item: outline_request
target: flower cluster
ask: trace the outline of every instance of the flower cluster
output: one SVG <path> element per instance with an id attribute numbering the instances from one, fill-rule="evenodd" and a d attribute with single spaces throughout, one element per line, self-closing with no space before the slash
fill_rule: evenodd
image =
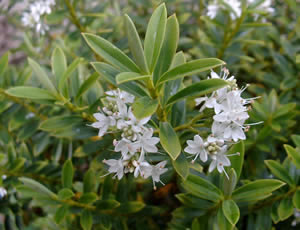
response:
<path id="1" fill-rule="evenodd" d="M 118 90 L 106 92 L 106 97 L 103 101 L 104 106 L 102 107 L 100 112 L 94 114 L 94 117 L 98 120 L 90 126 L 99 129 L 98 137 L 100 137 L 107 133 L 108 131 L 121 133 L 120 140 L 114 140 L 115 153 L 120 151 L 121 155 L 120 159 L 114 159 L 104 160 L 103 162 L 109 166 L 108 174 L 115 173 L 115 175 L 119 180 L 127 173 L 133 173 L 135 177 L 141 176 L 146 179 L 151 176 L 153 181 L 154 187 L 155 189 L 155 182 L 161 182 L 160 175 L 167 171 L 165 167 L 167 161 L 163 161 L 154 166 L 145 160 L 145 153 L 155 153 L 158 151 L 156 144 L 161 140 L 157 137 L 153 137 L 153 129 L 146 126 L 151 117 L 147 117 L 143 119 L 139 120 L 133 114 L 131 105 L 134 101 L 134 96 L 126 92 Z"/>
<path id="2" fill-rule="evenodd" d="M 29 27 L 35 29 L 38 34 L 40 34 L 44 35 L 47 30 L 49 29 L 49 26 L 44 22 L 43 17 L 44 15 L 52 13 L 51 12 L 51 7 L 55 5 L 55 0 L 40 0 L 33 3 L 29 6 L 29 12 L 24 12 L 21 19 L 24 26 Z"/>
<path id="3" fill-rule="evenodd" d="M 220 10 L 224 10 L 230 8 L 230 17 L 234 20 L 240 17 L 242 13 L 242 5 L 240 0 L 225 0 L 221 1 L 219 0 L 215 0 L 211 2 L 211 3 L 207 8 L 207 16 L 211 18 L 211 19 L 215 18 L 218 13 Z M 272 1 L 273 0 L 266 0 L 262 1 L 256 0 L 247 0 L 248 7 L 249 6 L 254 6 L 256 10 L 263 11 L 270 13 L 274 13 L 274 8 L 271 7 Z"/>
<path id="4" fill-rule="evenodd" d="M 226 69 L 222 69 L 221 77 L 216 73 L 211 71 L 211 78 L 221 78 L 229 83 L 227 87 L 214 91 L 210 97 L 207 96 L 195 99 L 197 105 L 202 105 L 199 112 L 201 112 L 206 108 L 213 109 L 215 114 L 213 117 L 213 122 L 211 130 L 211 134 L 207 137 L 205 141 L 198 135 L 194 136 L 194 140 L 187 140 L 188 145 L 184 151 L 195 156 L 193 162 L 199 157 L 204 162 L 206 162 L 210 156 L 211 162 L 209 168 L 209 172 L 213 171 L 216 167 L 220 173 L 225 172 L 224 166 L 230 166 L 231 164 L 227 156 L 240 155 L 237 153 L 230 155 L 225 155 L 230 145 L 240 140 L 245 140 L 246 138 L 244 131 L 247 131 L 252 124 L 245 125 L 245 121 L 250 117 L 247 112 L 249 108 L 247 105 L 251 103 L 254 98 L 244 99 L 241 96 L 242 92 L 247 88 L 238 89 L 234 76 L 228 77 L 230 72 Z"/>

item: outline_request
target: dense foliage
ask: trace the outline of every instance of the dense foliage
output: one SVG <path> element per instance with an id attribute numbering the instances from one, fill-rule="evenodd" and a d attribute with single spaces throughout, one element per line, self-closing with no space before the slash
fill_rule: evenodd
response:
<path id="1" fill-rule="evenodd" d="M 300 8 L 298 0 L 167 0 L 163 2 L 158 0 L 107 0 L 103 1 L 85 0 L 36 0 L 24 1 L 13 0 L 0 2 L 0 22 L 4 20 L 0 45 L 0 229 L 85 229 L 198 229 L 217 230 L 244 229 L 251 230 L 296 229 L 300 222 L 300 136 L 299 132 Z"/>

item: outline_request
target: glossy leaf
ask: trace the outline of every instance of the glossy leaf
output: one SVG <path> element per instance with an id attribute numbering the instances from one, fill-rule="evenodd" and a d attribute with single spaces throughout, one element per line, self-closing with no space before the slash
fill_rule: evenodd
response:
<path id="1" fill-rule="evenodd" d="M 247 202 L 259 200 L 264 198 L 268 195 L 271 195 L 272 192 L 278 189 L 284 185 L 285 185 L 285 183 L 281 181 L 273 179 L 261 179 L 249 183 L 242 186 L 235 190 L 232 195 L 232 199 L 238 202 Z"/>
<path id="2" fill-rule="evenodd" d="M 160 125 L 160 130 L 159 135 L 161 144 L 165 150 L 169 155 L 172 159 L 172 160 L 176 160 L 179 155 L 181 152 L 181 147 L 179 139 L 176 133 L 172 127 L 168 122 L 161 122 Z"/>
<path id="3" fill-rule="evenodd" d="M 52 71 L 56 78 L 57 86 L 58 84 L 60 79 L 67 68 L 67 63 L 66 58 L 62 49 L 58 47 L 53 51 L 51 59 L 51 63 Z"/>
<path id="4" fill-rule="evenodd" d="M 240 177 L 242 171 L 244 160 L 245 150 L 244 143 L 243 141 L 239 141 L 237 144 L 233 145 L 233 147 L 226 153 L 229 154 L 233 154 L 240 153 L 239 155 L 231 156 L 230 157 L 231 164 L 231 168 L 234 168 L 235 172 L 236 172 L 237 180 L 238 181 Z"/>
<path id="5" fill-rule="evenodd" d="M 167 14 L 165 4 L 161 4 L 153 13 L 148 24 L 148 26 L 146 32 L 144 46 L 146 60 L 151 74 L 153 71 L 160 53 L 164 38 L 167 18 Z"/>
<path id="6" fill-rule="evenodd" d="M 57 130 L 64 129 L 74 126 L 74 125 L 82 122 L 82 118 L 78 116 L 74 115 L 69 115 L 71 116 L 59 116 L 53 117 L 42 122 L 40 125 L 39 129 L 46 131 L 52 132 L 56 132 Z"/>
<path id="7" fill-rule="evenodd" d="M 225 87 L 227 84 L 227 82 L 223 80 L 219 79 L 209 79 L 207 80 L 203 80 L 199 82 L 193 84 L 177 92 L 177 93 L 170 97 L 168 101 L 167 100 L 167 105 L 169 105 L 174 103 L 180 100 L 182 100 L 188 97 L 198 97 L 211 93 L 216 90 Z"/>
<path id="8" fill-rule="evenodd" d="M 74 173 L 73 168 L 72 162 L 71 160 L 67 160 L 64 164 L 62 174 L 62 183 L 64 188 L 72 188 L 73 178 Z"/>
<path id="9" fill-rule="evenodd" d="M 137 32 L 136 28 L 134 24 L 128 15 L 126 13 L 125 18 L 125 26 L 126 32 L 128 39 L 130 50 L 133 56 L 136 63 L 140 68 L 142 70 L 146 73 L 148 73 L 148 68 L 141 41 Z"/>
<path id="10" fill-rule="evenodd" d="M 18 86 L 9 89 L 5 91 L 8 94 L 12 96 L 17 97 L 30 99 L 34 99 L 41 100 L 39 99 L 52 100 L 56 100 L 56 98 L 52 93 L 47 90 L 39 88 L 32 87 L 26 86 Z"/>
<path id="11" fill-rule="evenodd" d="M 183 179 L 184 181 L 187 177 L 189 172 L 189 164 L 183 152 L 182 152 L 176 160 L 172 160 L 172 162 L 173 166 L 176 171 Z"/>
<path id="12" fill-rule="evenodd" d="M 146 79 L 150 77 L 149 75 L 141 75 L 140 73 L 128 72 L 123 72 L 121 73 L 116 76 L 116 80 L 117 84 L 119 84 L 131 81 L 142 80 Z"/>
<path id="13" fill-rule="evenodd" d="M 156 110 L 158 105 L 158 101 L 150 98 L 148 97 L 143 97 L 138 99 L 137 99 L 132 106 L 132 111 L 136 118 L 140 120 L 141 119 L 151 116 Z"/>
<path id="14" fill-rule="evenodd" d="M 266 160 L 265 163 L 267 166 L 276 177 L 284 181 L 290 185 L 294 185 L 295 183 L 291 177 L 290 176 L 288 171 L 279 163 L 273 160 Z"/>
<path id="15" fill-rule="evenodd" d="M 214 68 L 225 64 L 225 62 L 215 58 L 208 58 L 204 59 L 200 59 L 188 62 L 184 64 L 178 66 L 172 69 L 171 69 L 162 75 L 160 79 L 158 80 L 157 84 L 161 84 L 161 83 L 180 78 L 187 76 L 189 76 L 202 72 L 213 69 Z"/>
<path id="16" fill-rule="evenodd" d="M 153 76 L 153 82 L 155 86 L 157 84 L 156 83 L 162 74 L 166 72 L 169 68 L 171 65 L 173 59 L 176 52 L 177 47 L 179 38 L 179 25 L 177 20 L 176 15 L 173 15 L 167 19 L 166 29 L 164 41 L 161 49 L 157 64 L 156 65 L 155 70 Z"/>
<path id="17" fill-rule="evenodd" d="M 56 89 L 52 83 L 50 79 L 46 73 L 40 66 L 39 64 L 30 58 L 28 58 L 29 65 L 30 65 L 36 76 L 39 81 L 43 86 L 51 91 L 51 92 L 56 93 L 57 91 Z"/>
<path id="18" fill-rule="evenodd" d="M 293 204 L 291 199 L 287 198 L 282 200 L 281 200 L 279 205 L 278 208 L 278 214 L 280 218 L 280 220 L 284 220 L 288 218 L 294 213 L 294 209 Z"/>
<path id="19" fill-rule="evenodd" d="M 59 89 L 61 93 L 63 90 L 64 85 L 65 87 L 66 82 L 68 79 L 77 68 L 80 63 L 83 60 L 80 58 L 78 58 L 74 60 L 68 67 L 64 72 L 62 76 L 59 81 Z"/>
<path id="20" fill-rule="evenodd" d="M 41 193 L 51 197 L 51 198 L 55 198 L 57 197 L 56 194 L 51 191 L 46 187 L 40 183 L 34 180 L 29 178 L 22 177 L 18 179 L 25 184 L 24 185 L 32 190 L 34 190 Z"/>
<path id="21" fill-rule="evenodd" d="M 93 86 L 98 79 L 99 78 L 99 74 L 95 72 L 96 73 L 94 73 L 87 78 L 80 87 L 77 93 L 76 97 L 77 99 L 79 98 L 87 91 Z"/>
<path id="22" fill-rule="evenodd" d="M 186 180 L 183 184 L 184 188 L 189 192 L 193 194 L 194 196 L 199 197 L 203 199 L 208 200 L 215 202 L 218 202 L 222 197 L 222 192 L 213 184 L 207 180 L 199 176 L 193 175 L 190 174 Z"/>
<path id="23" fill-rule="evenodd" d="M 85 39 L 87 43 L 91 48 L 93 50 L 100 56 L 105 60 L 117 68 L 123 71 L 139 72 L 139 69 L 134 62 L 119 49 L 115 46 L 106 40 L 99 36 L 94 35 L 92 34 L 84 33 L 83 36 Z"/>
<path id="24" fill-rule="evenodd" d="M 123 203 L 115 210 L 119 212 L 120 213 L 127 213 L 127 214 L 131 213 L 135 213 L 141 210 L 145 207 L 145 204 L 141 202 L 137 201 L 132 201 L 124 203 Z"/>
<path id="25" fill-rule="evenodd" d="M 294 193 L 293 198 L 293 203 L 295 207 L 299 210 L 300 210 L 300 190 L 298 190 Z"/>
<path id="26" fill-rule="evenodd" d="M 92 229 L 93 221 L 92 213 L 88 210 L 84 210 L 82 214 L 81 213 L 80 221 L 81 227 L 85 230 L 90 230 Z"/>
<path id="27" fill-rule="evenodd" d="M 72 192 L 73 191 L 67 188 L 63 188 L 63 189 L 59 191 L 58 196 L 59 199 L 62 200 L 66 200 L 72 198 L 74 195 L 74 193 Z"/>
<path id="28" fill-rule="evenodd" d="M 239 207 L 237 205 L 233 200 L 224 200 L 222 204 L 222 209 L 224 214 L 227 219 L 232 225 L 236 225 L 237 221 L 238 222 L 240 215 Z"/>
<path id="29" fill-rule="evenodd" d="M 238 180 L 237 177 L 236 173 L 234 169 L 235 168 L 231 168 L 228 174 L 229 179 L 225 176 L 223 176 L 223 187 L 224 195 L 227 197 L 231 197 L 232 193 L 234 190 Z"/>
<path id="30" fill-rule="evenodd" d="M 296 151 L 298 150 L 288 145 L 284 145 L 284 147 L 288 155 L 292 160 L 292 161 L 296 166 L 299 170 L 300 168 L 300 155 L 298 151 Z"/>
<path id="31" fill-rule="evenodd" d="M 66 205 L 62 205 L 62 206 L 58 208 L 55 214 L 54 218 L 55 222 L 59 224 L 60 223 L 61 223 L 63 219 L 64 219 L 68 212 L 68 206 Z"/>

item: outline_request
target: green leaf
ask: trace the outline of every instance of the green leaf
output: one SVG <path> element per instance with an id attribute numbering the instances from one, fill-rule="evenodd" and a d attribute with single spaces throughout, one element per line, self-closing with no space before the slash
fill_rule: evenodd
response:
<path id="1" fill-rule="evenodd" d="M 240 215 L 239 207 L 237 205 L 233 200 L 224 200 L 222 204 L 222 209 L 224 214 L 227 219 L 232 225 L 236 225 L 237 221 L 238 222 Z"/>
<path id="2" fill-rule="evenodd" d="M 73 191 L 67 188 L 64 188 L 60 190 L 58 194 L 58 198 L 61 200 L 65 200 L 69 199 L 74 196 L 74 193 L 72 192 Z"/>
<path id="3" fill-rule="evenodd" d="M 179 175 L 185 180 L 187 178 L 189 171 L 189 163 L 188 163 L 186 158 L 184 154 L 185 153 L 181 153 L 177 159 L 176 160 L 172 160 L 172 163 L 174 168 Z"/>
<path id="4" fill-rule="evenodd" d="M 216 218 L 216 222 L 215 220 L 213 223 L 215 227 L 212 229 L 217 230 L 232 230 L 233 228 L 232 224 L 228 221 L 224 213 L 223 208 L 220 207 L 218 210 Z"/>
<path id="5" fill-rule="evenodd" d="M 267 166 L 276 177 L 284 181 L 290 185 L 294 185 L 295 183 L 291 177 L 290 176 L 288 171 L 279 163 L 273 160 L 266 160 L 265 163 Z"/>
<path id="6" fill-rule="evenodd" d="M 300 210 L 300 190 L 298 190 L 294 193 L 293 198 L 293 203 L 295 207 L 299 210 Z"/>
<path id="7" fill-rule="evenodd" d="M 227 197 L 231 197 L 232 193 L 234 190 L 238 180 L 237 181 L 237 176 L 235 171 L 232 167 L 228 174 L 229 180 L 227 177 L 223 176 L 223 187 L 224 195 Z"/>
<path id="8" fill-rule="evenodd" d="M 99 77 L 100 76 L 99 74 L 95 72 L 96 73 L 94 73 L 87 78 L 80 87 L 77 93 L 76 97 L 77 99 L 81 97 L 88 89 L 92 87 Z"/>
<path id="9" fill-rule="evenodd" d="M 67 81 L 67 80 L 71 75 L 77 68 L 79 64 L 80 64 L 82 60 L 81 58 L 78 58 L 74 60 L 68 67 L 64 72 L 61 78 L 60 78 L 58 87 L 60 92 L 63 92 L 63 89 Z"/>
<path id="10" fill-rule="evenodd" d="M 56 78 L 57 86 L 59 83 L 59 81 L 63 74 L 67 68 L 67 63 L 66 58 L 62 49 L 58 47 L 57 49 L 56 47 L 52 54 L 51 61 L 52 71 Z"/>
<path id="11" fill-rule="evenodd" d="M 297 147 L 300 147 L 300 135 L 293 135 L 291 136 L 294 143 Z"/>
<path id="12" fill-rule="evenodd" d="M 162 46 L 158 60 L 155 69 L 153 76 L 153 82 L 155 86 L 157 84 L 156 83 L 162 74 L 166 72 L 169 68 L 172 63 L 173 58 L 176 52 L 177 47 L 179 38 L 179 25 L 177 20 L 176 15 L 173 15 L 167 19 L 166 30 L 164 41 Z"/>
<path id="13" fill-rule="evenodd" d="M 72 186 L 73 180 L 73 175 L 74 175 L 72 162 L 71 160 L 67 160 L 64 164 L 62 174 L 62 183 L 64 188 L 70 188 L 71 190 Z"/>
<path id="14" fill-rule="evenodd" d="M 227 84 L 227 82 L 221 79 L 210 79 L 206 80 L 203 80 L 199 82 L 193 84 L 177 92 L 177 93 L 170 97 L 168 101 L 167 100 L 167 105 L 173 104 L 174 103 L 187 97 L 196 97 L 202 96 L 206 94 L 208 94 L 218 89 L 225 87 Z"/>
<path id="15" fill-rule="evenodd" d="M 94 204 L 97 208 L 98 208 L 102 210 L 105 210 L 114 209 L 120 206 L 120 203 L 118 201 L 114 200 L 100 200 L 98 201 Z"/>
<path id="16" fill-rule="evenodd" d="M 24 185 L 31 189 L 32 190 L 36 190 L 34 191 L 39 192 L 46 195 L 52 197 L 50 198 L 55 198 L 57 197 L 56 194 L 51 191 L 43 185 L 38 182 L 34 180 L 29 178 L 22 177 L 18 179 L 25 184 Z"/>
<path id="17" fill-rule="evenodd" d="M 83 36 L 88 44 L 92 49 L 96 53 L 109 63 L 111 64 L 122 71 L 131 72 L 140 72 L 139 69 L 133 61 L 128 57 L 119 49 L 115 46 L 106 40 L 99 36 L 94 35 L 92 34 L 84 33 Z"/>
<path id="18" fill-rule="evenodd" d="M 62 205 L 56 212 L 54 218 L 55 222 L 59 224 L 64 219 L 68 212 L 68 206 L 66 205 Z"/>
<path id="19" fill-rule="evenodd" d="M 141 210 L 145 207 L 145 204 L 139 201 L 131 201 L 129 202 L 123 203 L 116 209 L 119 213 L 130 214 L 128 213 L 133 213 L 137 212 Z"/>
<path id="20" fill-rule="evenodd" d="M 240 153 L 239 155 L 231 156 L 230 158 L 231 164 L 231 168 L 235 168 L 234 169 L 236 173 L 237 178 L 235 179 L 238 181 L 240 177 L 241 174 L 244 161 L 244 157 L 245 151 L 244 142 L 242 141 L 240 141 L 231 148 L 227 153 L 227 154 L 231 154 Z"/>
<path id="21" fill-rule="evenodd" d="M 256 201 L 262 199 L 263 199 L 267 196 L 271 195 L 271 191 L 272 192 L 278 189 L 284 185 L 285 185 L 285 183 L 281 181 L 273 179 L 261 179 L 249 183 L 242 186 L 237 189 L 233 192 L 232 199 L 238 202 L 245 202 Z"/>
<path id="22" fill-rule="evenodd" d="M 29 65 L 30 65 L 36 76 L 40 82 L 43 86 L 51 91 L 51 92 L 56 93 L 57 91 L 52 83 L 50 79 L 46 73 L 40 66 L 39 64 L 30 58 L 28 58 Z"/>
<path id="23" fill-rule="evenodd" d="M 296 151 L 298 150 L 294 148 L 289 145 L 284 145 L 284 147 L 288 155 L 292 160 L 292 161 L 296 166 L 299 170 L 300 168 L 300 155 L 298 151 Z"/>
<path id="24" fill-rule="evenodd" d="M 179 139 L 176 133 L 172 127 L 168 122 L 161 122 L 160 125 L 160 130 L 159 135 L 161 144 L 165 150 L 169 155 L 172 159 L 172 160 L 176 160 L 179 155 L 181 152 L 181 147 Z"/>
<path id="25" fill-rule="evenodd" d="M 31 99 L 38 99 L 52 100 L 56 100 L 56 98 L 52 93 L 47 90 L 39 88 L 24 86 L 16 86 L 18 87 L 13 87 L 5 91 L 8 94 L 12 96 L 17 97 Z"/>
<path id="26" fill-rule="evenodd" d="M 92 192 L 88 193 L 85 193 L 80 197 L 79 202 L 83 203 L 90 204 L 96 201 L 98 198 L 96 194 Z"/>
<path id="27" fill-rule="evenodd" d="M 146 79 L 150 77 L 149 75 L 141 75 L 140 73 L 128 72 L 123 72 L 121 73 L 116 76 L 116 80 L 117 84 L 119 84 L 131 81 L 142 80 Z"/>
<path id="28" fill-rule="evenodd" d="M 82 118 L 78 116 L 74 115 L 66 115 L 68 116 L 62 115 L 64 116 L 59 116 L 53 117 L 44 121 L 40 124 L 39 129 L 50 132 L 55 132 L 61 129 L 66 129 L 75 125 L 82 122 Z"/>
<path id="29" fill-rule="evenodd" d="M 287 198 L 282 200 L 281 200 L 279 205 L 278 208 L 278 214 L 280 218 L 281 222 L 282 221 L 288 218 L 294 213 L 294 209 L 293 204 L 291 199 Z"/>
<path id="30" fill-rule="evenodd" d="M 84 193 L 93 192 L 94 192 L 96 183 L 96 178 L 95 173 L 93 169 L 89 169 L 85 174 L 84 176 L 83 183 L 83 189 Z"/>
<path id="31" fill-rule="evenodd" d="M 0 62 L 0 78 L 1 76 L 5 71 L 8 65 L 9 58 L 10 54 L 11 53 L 7 52 L 1 57 Z"/>
<path id="32" fill-rule="evenodd" d="M 203 199 L 208 200 L 215 202 L 218 202 L 222 197 L 223 196 L 221 191 L 213 184 L 207 180 L 199 176 L 194 175 L 190 174 L 187 179 L 183 183 L 184 188 L 189 192 L 195 196 Z"/>
<path id="33" fill-rule="evenodd" d="M 91 63 L 95 70 L 106 80 L 115 86 L 136 96 L 139 97 L 148 95 L 145 91 L 144 89 L 143 89 L 134 82 L 129 82 L 118 85 L 117 84 L 115 78 L 115 76 L 119 74 L 121 72 L 109 64 L 108 64 L 100 62 L 93 62 L 95 63 Z"/>
<path id="34" fill-rule="evenodd" d="M 150 72 L 152 73 L 155 67 L 158 58 L 160 53 L 164 38 L 167 18 L 167 11 L 165 5 L 166 4 L 161 4 L 153 13 L 150 19 L 146 32 L 144 46 L 145 51 L 145 55 Z"/>
<path id="35" fill-rule="evenodd" d="M 156 110 L 158 105 L 158 101 L 156 99 L 152 99 L 148 97 L 144 97 L 137 99 L 132 106 L 132 111 L 136 118 L 140 120 L 141 119 L 151 116 Z"/>
<path id="36" fill-rule="evenodd" d="M 81 227 L 85 230 L 91 230 L 92 228 L 93 222 L 92 213 L 88 210 L 84 210 L 81 216 L 80 221 Z"/>
<path id="37" fill-rule="evenodd" d="M 207 58 L 205 59 L 200 59 L 188 62 L 184 64 L 178 66 L 172 69 L 171 69 L 162 75 L 160 79 L 158 80 L 157 84 L 161 84 L 161 83 L 180 78 L 187 76 L 189 76 L 205 71 L 209 70 L 222 65 L 226 64 L 226 63 L 218 59 L 214 58 Z"/>
<path id="38" fill-rule="evenodd" d="M 148 73 L 149 72 L 146 60 L 143 49 L 141 41 L 137 32 L 136 28 L 134 24 L 128 15 L 126 13 L 125 18 L 125 28 L 128 39 L 129 47 L 134 59 L 136 63 L 140 68 L 142 70 L 146 73 Z"/>

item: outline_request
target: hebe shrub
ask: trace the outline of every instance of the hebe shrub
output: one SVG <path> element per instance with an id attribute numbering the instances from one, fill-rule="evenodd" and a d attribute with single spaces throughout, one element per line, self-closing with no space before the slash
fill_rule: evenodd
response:
<path id="1" fill-rule="evenodd" d="M 1 10 L 9 23 L 19 25 L 24 34 L 23 39 L 17 39 L 19 47 L 3 54 L 0 60 L 0 195 L 0 229 L 211 229 L 215 230 L 244 229 L 294 229 L 299 221 L 300 195 L 299 185 L 300 167 L 298 115 L 299 83 L 299 36 L 296 15 L 300 12 L 296 2 L 248 0 L 200 1 L 102 1 L 37 1 L 31 2 L 16 21 L 12 20 L 19 1 L 4 2 Z M 22 56 L 28 56 L 27 62 Z"/>

